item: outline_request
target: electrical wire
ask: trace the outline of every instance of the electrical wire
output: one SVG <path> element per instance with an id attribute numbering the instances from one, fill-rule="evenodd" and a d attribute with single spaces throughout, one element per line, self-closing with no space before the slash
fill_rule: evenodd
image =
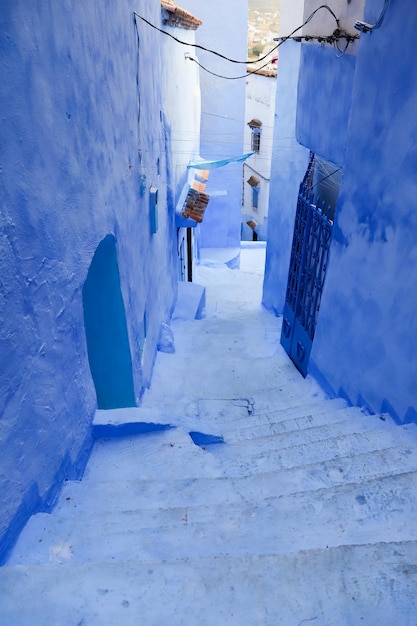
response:
<path id="1" fill-rule="evenodd" d="M 198 144 L 198 138 L 181 139 L 171 138 L 171 142 L 175 146 L 174 151 L 178 154 L 184 154 L 188 153 L 187 147 L 191 144 Z M 223 137 L 220 143 L 214 136 L 212 140 L 205 141 L 204 145 L 214 145 L 218 147 L 219 145 L 224 146 L 236 147 L 241 145 L 240 138 L 225 140 L 220 132 L 216 135 Z M 275 144 L 272 137 L 270 141 L 265 141 L 262 138 L 262 148 L 271 149 L 276 145 L 278 145 L 278 147 L 281 152 L 285 150 L 293 150 L 293 146 L 289 145 L 286 146 L 281 144 Z M 161 144 L 165 142 L 163 138 L 156 138 L 153 143 L 156 144 Z M 156 152 L 156 150 L 144 149 L 141 152 Z M 265 159 L 265 156 L 261 156 L 260 159 Z M 250 151 L 250 147 L 248 143 L 248 151 Z"/>
<path id="2" fill-rule="evenodd" d="M 245 64 L 254 63 L 253 61 L 239 61 L 231 59 L 215 51 L 196 44 L 191 44 L 180 40 L 169 33 L 157 27 L 137 13 L 133 11 L 138 47 L 138 73 L 139 71 L 139 53 L 140 39 L 136 17 L 142 20 L 150 26 L 160 32 L 167 35 L 179 43 L 185 45 L 195 47 L 214 54 L 233 63 Z M 335 20 L 342 39 L 346 33 L 340 29 L 340 24 L 336 15 L 328 5 L 321 5 L 313 11 L 303 24 L 295 29 L 287 36 L 282 38 L 277 45 L 265 56 L 255 61 L 257 63 L 266 58 L 299 30 L 309 23 L 314 16 L 319 10 L 324 9 L 328 10 Z M 269 61 L 262 66 L 241 76 L 235 77 L 227 77 L 213 72 L 207 69 L 194 58 L 188 57 L 204 70 L 214 76 L 230 80 L 245 78 L 260 71 L 269 65 Z M 384 8 L 374 28 L 380 26 L 384 17 L 387 6 L 389 0 L 385 0 Z M 313 188 L 322 183 L 342 169 L 339 167 L 316 183 Z M 345 36 L 346 42 L 345 51 L 341 51 L 338 46 L 338 38 L 336 37 L 333 43 L 342 54 L 346 51 L 350 41 Z M 175 139 L 172 141 L 181 142 L 189 142 L 193 139 Z M 174 151 L 175 155 L 188 154 L 188 152 Z M 138 123 L 140 118 L 140 95 L 138 92 L 139 100 Z M 271 170 L 270 175 L 274 172 L 283 172 L 287 170 Z M 201 112 L 207 115 L 212 115 L 218 117 L 226 117 L 220 116 L 206 112 Z M 136 78 L 138 85 L 139 79 L 138 74 Z M 225 143 L 235 143 L 232 141 Z M 324 40 L 329 39 L 327 36 Z"/>
<path id="3" fill-rule="evenodd" d="M 293 31 L 264 56 L 255 60 L 246 60 L 242 61 L 231 58 L 216 51 L 195 43 L 191 43 L 181 40 L 170 33 L 156 26 L 138 13 L 134 11 L 134 15 L 151 27 L 161 33 L 171 38 L 182 45 L 191 46 L 217 56 L 232 63 L 248 65 L 261 62 L 265 59 L 281 45 L 286 39 L 290 38 L 298 31 L 308 24 L 318 11 L 325 9 L 333 16 L 336 22 L 337 28 L 340 28 L 340 22 L 333 10 L 328 5 L 324 4 L 316 8 L 305 21 L 305 22 Z M 215 74 L 217 76 L 225 78 L 229 78 L 226 77 Z M 231 77 L 232 80 L 238 77 Z"/>
<path id="4" fill-rule="evenodd" d="M 242 133 L 231 133 L 213 132 L 205 142 L 205 145 L 237 146 L 241 145 L 242 137 Z M 187 146 L 194 143 L 199 143 L 200 134 L 198 133 L 176 131 L 171 137 L 171 143 L 175 146 L 175 150 L 179 153 L 187 151 Z M 280 151 L 293 149 L 292 143 L 296 139 L 293 137 L 280 138 L 276 140 L 272 137 L 262 137 L 262 147 L 270 149 L 274 146 L 278 146 Z M 153 144 L 164 144 L 164 138 L 154 138 Z M 249 134 L 246 138 L 249 147 Z M 144 152 L 151 151 L 145 149 Z M 292 142 L 287 144 L 283 142 Z"/>
<path id="5" fill-rule="evenodd" d="M 325 37 L 321 36 L 305 36 L 306 40 L 316 39 L 320 42 L 324 43 L 325 42 L 330 43 L 337 49 L 341 56 L 346 52 L 349 46 L 354 40 L 359 37 L 351 35 L 340 29 L 336 29 L 333 34 Z M 214 76 L 229 80 L 243 79 L 253 74 L 258 74 L 266 67 L 270 65 L 269 60 L 267 63 L 253 71 L 249 71 L 243 75 L 231 77 L 216 73 L 208 69 L 193 57 L 189 57 L 189 60 L 193 61 L 202 69 Z M 293 35 L 296 31 L 304 27 L 307 21 L 289 35 L 282 38 L 275 48 L 272 49 L 264 58 L 268 56 L 289 39 L 301 40 L 303 38 L 294 38 Z M 338 45 L 339 39 L 345 39 L 346 43 L 344 50 L 341 50 Z M 327 5 L 321 5 L 323 6 L 318 8 L 323 8 Z"/>
<path id="6" fill-rule="evenodd" d="M 333 46 L 336 48 L 339 53 L 337 56 L 339 58 L 345 54 L 351 42 L 347 39 L 346 38 L 346 42 L 344 50 L 342 50 L 340 49 L 338 44 L 338 40 L 337 40 L 333 42 Z"/>
<path id="7" fill-rule="evenodd" d="M 389 0 L 384 0 L 384 4 L 380 15 L 376 23 L 372 25 L 365 22 L 361 21 L 356 22 L 354 26 L 355 28 L 363 33 L 369 33 L 377 29 L 381 26 L 385 16 L 386 11 L 388 6 Z"/>
<path id="8" fill-rule="evenodd" d="M 165 30 L 158 27 L 136 12 L 134 11 L 134 15 L 140 19 L 148 25 L 159 32 L 169 37 L 178 43 L 182 45 L 190 46 L 213 54 L 219 57 L 232 63 L 239 64 L 246 64 L 259 62 L 259 58 L 255 61 L 251 61 L 247 60 L 243 61 L 236 60 L 229 57 L 218 52 L 201 45 L 194 43 L 186 42 L 181 40 Z"/>
<path id="9" fill-rule="evenodd" d="M 257 74 L 270 64 L 269 60 L 267 63 L 253 71 L 249 71 L 243 75 L 236 76 L 232 77 L 216 73 L 210 70 L 204 66 L 198 61 L 195 58 L 189 57 L 189 61 L 190 60 L 194 62 L 202 69 L 208 73 L 214 76 L 228 80 L 236 80 L 245 78 L 253 74 Z"/>
<path id="10" fill-rule="evenodd" d="M 385 15 L 388 5 L 389 0 L 385 0 L 383 8 L 381 13 L 377 21 L 373 27 L 373 30 L 378 29 L 381 25 L 384 19 Z"/>
<path id="11" fill-rule="evenodd" d="M 331 36 L 324 37 L 317 37 L 318 40 L 327 41 L 333 45 L 341 38 L 346 38 L 346 46 L 344 51 L 342 51 L 338 48 L 342 55 L 346 50 L 351 42 L 355 37 L 348 35 L 345 31 L 341 29 L 339 20 L 331 8 L 327 5 L 321 5 L 312 12 L 302 25 L 299 26 L 291 32 L 288 36 L 280 38 L 280 40 L 276 46 L 262 58 L 255 61 L 258 63 L 273 53 L 285 42 L 293 37 L 297 31 L 298 31 L 308 24 L 319 10 L 324 9 L 328 10 L 335 19 L 337 27 Z M 246 78 L 252 74 L 257 74 L 269 65 L 269 61 L 264 65 L 254 71 L 250 71 L 243 75 L 232 77 L 227 76 L 213 72 L 204 66 L 198 61 L 190 56 L 190 59 L 197 63 L 197 65 L 211 75 L 228 80 L 234 80 Z"/>
<path id="12" fill-rule="evenodd" d="M 342 167 L 339 167 L 332 172 L 331 172 L 316 183 L 312 186 L 312 189 L 321 184 L 332 176 L 336 173 L 342 170 Z"/>
<path id="13" fill-rule="evenodd" d="M 281 40 L 277 46 L 278 47 L 285 41 L 291 38 L 300 30 L 310 22 L 315 15 L 319 10 L 324 9 L 328 10 L 334 18 L 338 29 L 340 30 L 340 22 L 336 15 L 331 8 L 327 5 L 321 5 L 316 9 L 315 9 L 305 21 L 305 22 L 295 29 L 287 36 L 280 38 Z"/>

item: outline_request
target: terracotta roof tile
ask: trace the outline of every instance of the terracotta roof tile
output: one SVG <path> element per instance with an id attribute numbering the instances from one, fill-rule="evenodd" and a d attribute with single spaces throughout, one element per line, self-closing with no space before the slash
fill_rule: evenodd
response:
<path id="1" fill-rule="evenodd" d="M 196 30 L 203 22 L 189 12 L 179 6 L 172 0 L 161 0 L 161 8 L 163 12 L 163 16 L 162 19 L 164 24 L 171 26 L 175 26 L 191 30 Z"/>
<path id="2" fill-rule="evenodd" d="M 204 181 L 207 181 L 209 177 L 210 171 L 208 170 L 199 170 L 196 172 L 196 176 L 200 179 Z"/>
<path id="3" fill-rule="evenodd" d="M 260 128 L 262 127 L 262 123 L 259 119 L 255 118 L 254 118 L 249 122 L 246 124 L 252 128 Z"/>
<path id="4" fill-rule="evenodd" d="M 182 210 L 182 216 L 186 218 L 190 218 L 194 220 L 199 223 L 203 222 L 204 213 L 209 201 L 209 196 L 203 192 L 199 192 L 197 189 L 191 188 L 188 193 Z"/>
<path id="5" fill-rule="evenodd" d="M 260 180 L 254 176 L 252 175 L 247 181 L 247 183 L 253 187 L 257 187 L 260 183 Z"/>
<path id="6" fill-rule="evenodd" d="M 192 185 L 192 188 L 200 192 L 200 193 L 204 193 L 206 188 L 206 184 L 204 183 L 198 182 L 200 181 L 195 180 Z"/>
<path id="7" fill-rule="evenodd" d="M 247 72 L 252 75 L 260 75 L 266 77 L 272 77 L 276 78 L 277 76 L 277 69 L 261 69 L 254 71 L 254 68 L 248 67 Z"/>

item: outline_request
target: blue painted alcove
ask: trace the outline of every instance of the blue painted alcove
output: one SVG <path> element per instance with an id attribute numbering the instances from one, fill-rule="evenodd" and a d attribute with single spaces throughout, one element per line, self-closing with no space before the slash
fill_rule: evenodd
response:
<path id="1" fill-rule="evenodd" d="M 94 255 L 83 289 L 84 320 L 90 368 L 96 389 L 98 408 L 106 409 L 135 406 L 135 399 L 131 359 L 124 305 L 120 285 L 120 280 L 115 241 L 113 235 L 107 235 L 100 243 Z"/>

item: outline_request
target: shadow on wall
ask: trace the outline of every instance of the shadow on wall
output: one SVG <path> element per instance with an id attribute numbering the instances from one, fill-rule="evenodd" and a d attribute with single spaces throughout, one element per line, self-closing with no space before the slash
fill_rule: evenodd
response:
<path id="1" fill-rule="evenodd" d="M 100 243 L 94 255 L 83 289 L 84 320 L 90 368 L 96 391 L 98 408 L 107 409 L 136 406 L 135 399 L 131 358 L 124 305 L 120 285 L 120 279 L 114 235 L 107 235 Z"/>

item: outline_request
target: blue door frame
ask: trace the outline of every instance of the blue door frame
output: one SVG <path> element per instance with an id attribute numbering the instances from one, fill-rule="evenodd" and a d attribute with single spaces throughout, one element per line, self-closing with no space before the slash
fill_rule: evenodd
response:
<path id="1" fill-rule="evenodd" d="M 281 336 L 281 343 L 295 365 L 304 377 L 307 375 L 309 359 L 313 343 L 327 267 L 330 245 L 332 236 L 333 222 L 330 216 L 334 212 L 331 208 L 318 200 L 314 197 L 313 188 L 314 156 L 312 156 L 308 169 L 299 190 L 290 262 Z"/>

